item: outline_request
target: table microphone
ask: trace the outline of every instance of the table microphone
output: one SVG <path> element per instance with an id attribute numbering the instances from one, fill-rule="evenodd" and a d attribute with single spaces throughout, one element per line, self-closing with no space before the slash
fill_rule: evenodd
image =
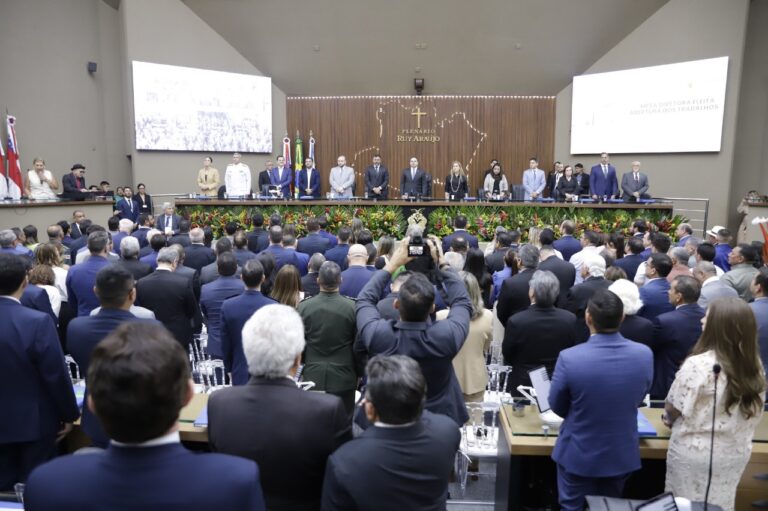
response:
<path id="1" fill-rule="evenodd" d="M 719 375 L 721 371 L 721 365 L 716 362 L 713 366 L 712 370 L 715 376 L 714 387 L 712 423 L 710 445 L 710 453 L 707 484 L 705 493 L 704 506 L 704 511 L 708 511 L 708 496 L 709 494 L 712 476 L 714 442 L 715 419 L 716 415 L 717 391 L 717 384 Z"/>

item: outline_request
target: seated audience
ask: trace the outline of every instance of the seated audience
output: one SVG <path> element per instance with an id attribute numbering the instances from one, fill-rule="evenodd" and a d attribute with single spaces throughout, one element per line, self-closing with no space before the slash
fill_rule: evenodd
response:
<path id="1" fill-rule="evenodd" d="M 234 255 L 230 252 L 223 252 L 217 259 L 219 278 L 212 282 L 202 286 L 199 304 L 202 314 L 203 320 L 207 327 L 208 337 L 207 350 L 211 357 L 217 359 L 223 359 L 222 343 L 220 338 L 221 320 L 220 310 L 223 304 L 227 299 L 240 295 L 245 291 L 245 286 L 242 280 L 235 275 L 238 265 Z"/>
<path id="2" fill-rule="evenodd" d="M 643 308 L 639 311 L 640 316 L 652 320 L 659 315 L 673 310 L 674 306 L 670 303 L 668 294 L 670 289 L 670 285 L 666 278 L 671 270 L 672 266 L 671 258 L 664 253 L 655 252 L 651 255 L 645 264 L 645 283 L 640 289 L 640 297 L 643 303 Z"/>
<path id="3" fill-rule="evenodd" d="M 755 267 L 758 259 L 758 252 L 753 245 L 742 243 L 733 248 L 727 257 L 730 268 L 720 279 L 722 283 L 736 290 L 740 298 L 748 303 L 752 298 L 752 294 L 750 290 L 750 286 L 755 277 L 760 271 Z"/>
<path id="4" fill-rule="evenodd" d="M 654 327 L 653 322 L 636 314 L 643 305 L 640 299 L 639 290 L 635 284 L 626 279 L 620 279 L 613 282 L 607 289 L 614 293 L 622 300 L 624 315 L 619 332 L 623 337 L 650 347 L 653 341 Z"/>

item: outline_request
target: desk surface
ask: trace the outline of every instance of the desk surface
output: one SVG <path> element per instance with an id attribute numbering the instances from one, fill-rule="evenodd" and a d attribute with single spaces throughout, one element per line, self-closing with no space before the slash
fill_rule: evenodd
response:
<path id="1" fill-rule="evenodd" d="M 179 428 L 181 439 L 188 442 L 208 442 L 208 437 L 207 428 L 194 426 L 194 421 L 199 415 L 203 408 L 207 406 L 208 394 L 194 394 L 189 404 L 181 410 L 179 418 Z"/>

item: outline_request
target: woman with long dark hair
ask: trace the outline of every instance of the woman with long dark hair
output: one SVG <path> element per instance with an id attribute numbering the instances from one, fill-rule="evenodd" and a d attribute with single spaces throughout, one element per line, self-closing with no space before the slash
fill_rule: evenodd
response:
<path id="1" fill-rule="evenodd" d="M 493 282 L 490 274 L 485 265 L 485 259 L 483 251 L 478 248 L 470 248 L 467 253 L 463 270 L 470 273 L 475 276 L 480 288 L 485 308 L 492 308 L 490 301 Z"/>

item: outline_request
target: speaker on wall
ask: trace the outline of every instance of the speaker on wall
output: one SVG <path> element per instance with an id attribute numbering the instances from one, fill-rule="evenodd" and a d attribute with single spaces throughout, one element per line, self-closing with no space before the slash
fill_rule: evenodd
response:
<path id="1" fill-rule="evenodd" d="M 97 63 L 95 62 L 89 61 L 87 64 L 87 70 L 89 74 L 93 74 L 96 73 L 97 69 Z"/>

